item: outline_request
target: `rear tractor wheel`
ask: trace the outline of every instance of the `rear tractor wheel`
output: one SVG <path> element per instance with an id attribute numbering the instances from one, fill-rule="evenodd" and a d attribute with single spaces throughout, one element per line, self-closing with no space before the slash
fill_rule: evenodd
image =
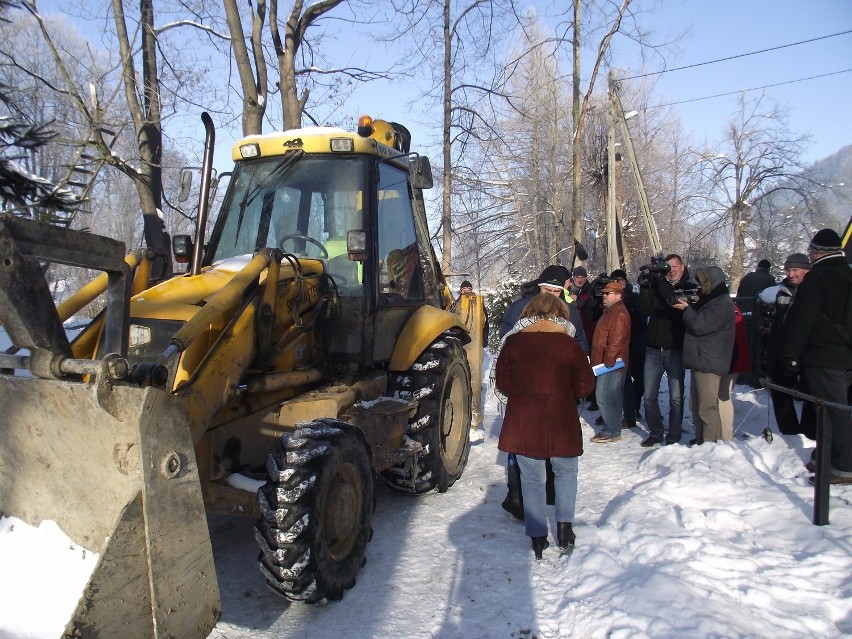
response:
<path id="1" fill-rule="evenodd" d="M 437 488 L 438 492 L 444 492 L 461 476 L 469 456 L 469 434 L 471 423 L 471 374 L 464 349 L 459 338 L 443 334 L 425 350 L 406 373 L 391 373 L 388 395 L 406 399 L 417 399 L 418 409 L 409 422 L 408 436 L 422 445 L 424 449 L 413 459 L 382 472 L 382 477 L 388 485 L 403 492 L 421 494 Z"/>

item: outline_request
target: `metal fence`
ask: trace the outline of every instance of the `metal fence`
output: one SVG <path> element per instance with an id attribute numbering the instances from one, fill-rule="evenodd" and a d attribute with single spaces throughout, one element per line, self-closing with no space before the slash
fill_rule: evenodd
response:
<path id="1" fill-rule="evenodd" d="M 817 443 L 815 461 L 814 507 L 813 521 L 814 525 L 829 525 L 829 490 L 830 486 L 829 477 L 831 469 L 830 457 L 832 434 L 831 424 L 826 418 L 826 409 L 836 409 L 852 413 L 852 406 L 832 402 L 773 383 L 770 378 L 763 377 L 759 380 L 760 384 L 765 387 L 814 404 L 816 409 Z"/>

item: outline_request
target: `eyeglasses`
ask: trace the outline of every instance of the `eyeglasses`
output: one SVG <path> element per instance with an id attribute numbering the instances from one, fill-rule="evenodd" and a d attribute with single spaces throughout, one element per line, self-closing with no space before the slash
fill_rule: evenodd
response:
<path id="1" fill-rule="evenodd" d="M 603 295 L 613 295 L 618 293 L 614 292 L 610 291 L 611 292 L 604 292 Z"/>

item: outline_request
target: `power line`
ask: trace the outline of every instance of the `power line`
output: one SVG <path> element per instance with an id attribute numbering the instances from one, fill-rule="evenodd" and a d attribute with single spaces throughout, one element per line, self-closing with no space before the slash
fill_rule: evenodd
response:
<path id="1" fill-rule="evenodd" d="M 653 106 L 647 107 L 647 110 L 655 109 L 687 103 L 722 97 L 771 88 L 830 76 L 852 72 L 852 68 L 844 70 L 782 82 L 766 85 L 759 87 L 728 92 L 719 94 L 684 100 Z"/>
<path id="2" fill-rule="evenodd" d="M 760 50 L 731 56 L 714 60 L 692 64 L 684 66 L 622 78 L 622 80 L 629 80 L 658 75 L 662 74 L 716 63 L 782 49 L 800 45 L 852 33 L 852 30 L 845 31 L 801 41 Z"/>

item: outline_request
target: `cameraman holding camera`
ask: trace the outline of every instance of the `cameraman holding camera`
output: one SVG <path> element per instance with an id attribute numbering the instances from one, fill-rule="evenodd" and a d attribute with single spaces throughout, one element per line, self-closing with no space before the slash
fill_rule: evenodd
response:
<path id="1" fill-rule="evenodd" d="M 722 421 L 720 410 L 720 402 L 728 393 L 722 393 L 721 379 L 730 370 L 735 338 L 735 309 L 727 286 L 724 272 L 716 265 L 696 270 L 696 275 L 700 288 L 698 302 L 690 303 L 685 298 L 672 305 L 682 311 L 686 332 L 684 342 L 684 363 L 691 371 L 691 406 L 697 444 L 707 442 L 728 441 L 733 437 L 733 420 Z"/>
<path id="2" fill-rule="evenodd" d="M 661 443 L 674 444 L 680 442 L 682 433 L 684 387 L 683 344 L 685 328 L 681 311 L 672 306 L 681 297 L 694 294 L 697 286 L 689 280 L 682 258 L 676 254 L 671 254 L 663 258 L 654 258 L 650 264 L 641 267 L 638 282 L 640 286 L 639 310 L 642 315 L 648 317 L 647 340 L 644 374 L 645 415 L 650 434 L 642 443 L 642 447 L 651 447 Z M 664 371 L 667 375 L 669 392 L 669 426 L 667 435 L 664 430 L 659 402 L 659 390 Z"/>

